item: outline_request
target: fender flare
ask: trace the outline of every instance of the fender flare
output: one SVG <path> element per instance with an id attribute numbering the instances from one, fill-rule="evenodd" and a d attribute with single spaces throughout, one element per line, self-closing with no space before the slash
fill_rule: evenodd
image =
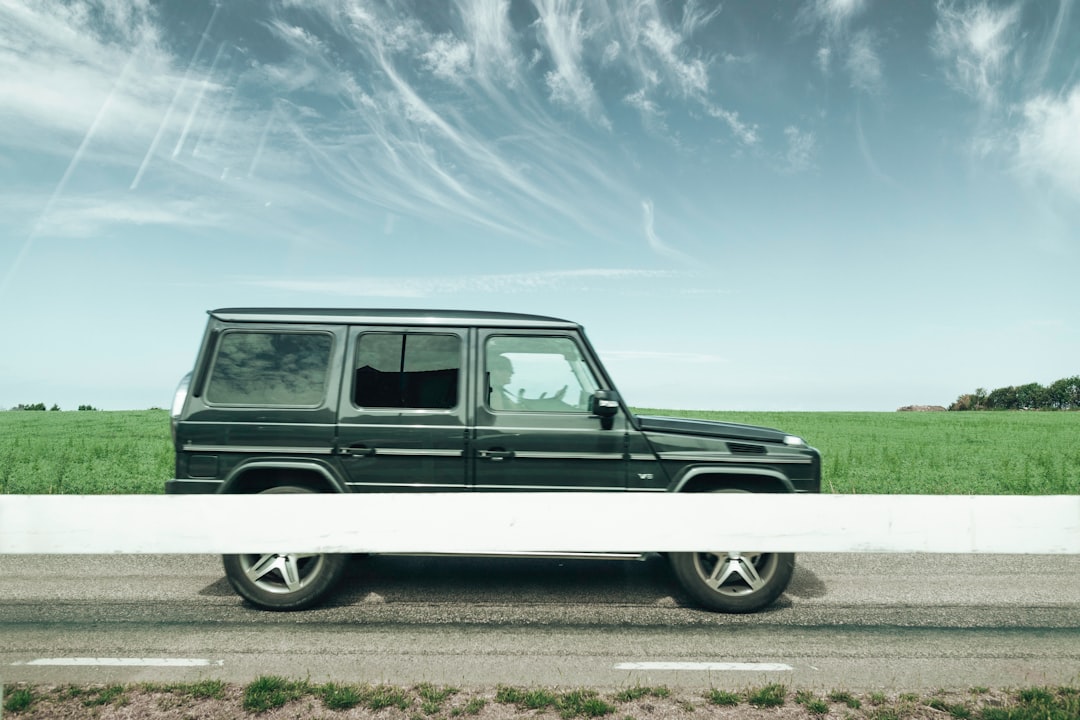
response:
<path id="1" fill-rule="evenodd" d="M 336 494 L 349 492 L 343 482 L 328 464 L 315 460 L 298 460 L 290 458 L 258 458 L 242 463 L 232 470 L 217 491 L 222 494 L 232 493 L 245 474 L 253 470 L 295 470 L 314 473 L 322 477 Z"/>
<path id="2" fill-rule="evenodd" d="M 767 477 L 780 483 L 783 487 L 785 492 L 792 493 L 796 491 L 790 479 L 781 472 L 768 468 L 720 467 L 713 465 L 705 465 L 703 466 L 692 466 L 686 469 L 673 479 L 668 489 L 672 492 L 682 492 L 685 486 L 697 477 L 711 475 L 738 475 L 748 477 Z"/>

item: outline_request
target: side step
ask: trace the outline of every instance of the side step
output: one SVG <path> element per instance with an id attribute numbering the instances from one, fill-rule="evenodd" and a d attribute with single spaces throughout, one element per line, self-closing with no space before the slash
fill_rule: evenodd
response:
<path id="1" fill-rule="evenodd" d="M 509 552 L 461 553 L 446 553 L 431 552 L 427 553 L 377 553 L 383 556 L 439 557 L 473 557 L 496 558 L 538 558 L 561 559 L 627 560 L 641 561 L 646 559 L 646 553 L 618 553 L 586 552 L 574 553 L 552 552 L 519 553 Z"/>

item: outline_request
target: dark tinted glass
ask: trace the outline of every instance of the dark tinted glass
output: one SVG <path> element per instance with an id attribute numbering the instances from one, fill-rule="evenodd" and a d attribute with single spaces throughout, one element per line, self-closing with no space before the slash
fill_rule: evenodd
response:
<path id="1" fill-rule="evenodd" d="M 317 333 L 240 332 L 228 332 L 221 337 L 206 394 L 207 401 L 214 404 L 239 405 L 317 406 L 321 404 L 325 394 L 333 338 L 330 334 Z"/>
<path id="2" fill-rule="evenodd" d="M 360 336 L 357 346 L 355 379 L 353 399 L 358 407 L 437 409 L 448 409 L 457 405 L 461 358 L 461 341 L 457 335 L 385 333 L 370 333 Z"/>

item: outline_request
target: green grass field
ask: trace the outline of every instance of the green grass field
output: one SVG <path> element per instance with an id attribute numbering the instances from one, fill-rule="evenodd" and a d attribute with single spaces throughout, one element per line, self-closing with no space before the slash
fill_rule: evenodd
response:
<path id="1" fill-rule="evenodd" d="M 1021 411 L 868 413 L 826 412 L 708 412 L 639 410 L 640 414 L 667 414 L 768 426 L 797 435 L 821 451 L 823 459 L 823 492 L 846 493 L 1051 495 L 1080 493 L 1080 412 L 1025 412 Z"/>
<path id="2" fill-rule="evenodd" d="M 1080 488 L 1080 412 L 863 413 L 771 413 L 640 410 L 644 414 L 664 414 L 765 425 L 802 436 L 823 453 L 824 492 L 841 493 L 962 494 L 1076 494 Z M 119 412 L 0 412 L 0 493 L 41 494 L 161 493 L 174 468 L 167 413 L 163 410 Z"/>
<path id="3" fill-rule="evenodd" d="M 55 412 L 17 411 L 0 412 L 0 492 L 11 494 L 98 494 L 163 493 L 164 481 L 173 475 L 173 455 L 167 411 L 162 410 L 116 412 L 90 411 Z"/>

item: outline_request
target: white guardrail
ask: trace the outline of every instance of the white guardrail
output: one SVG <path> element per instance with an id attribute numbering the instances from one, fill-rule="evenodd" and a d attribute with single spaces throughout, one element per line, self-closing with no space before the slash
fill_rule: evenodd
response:
<path id="1" fill-rule="evenodd" d="M 118 553 L 221 554 L 275 552 L 469 553 L 693 551 L 719 549 L 794 552 L 1080 554 L 1080 496 L 987 496 L 560 493 L 449 493 L 242 495 L 114 495 L 88 496 L 0 495 L 0 554 L 77 554 Z"/>

